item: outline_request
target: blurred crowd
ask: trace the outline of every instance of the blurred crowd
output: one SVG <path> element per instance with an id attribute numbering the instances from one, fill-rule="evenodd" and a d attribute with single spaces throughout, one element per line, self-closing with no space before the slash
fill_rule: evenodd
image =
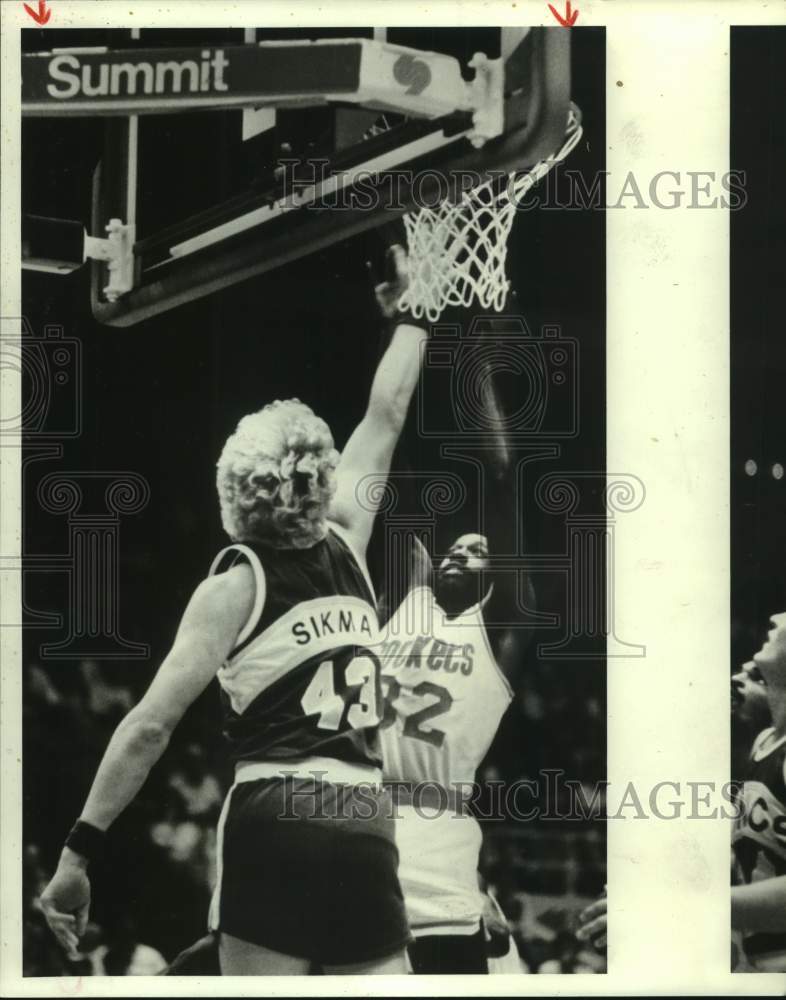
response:
<path id="1" fill-rule="evenodd" d="M 24 677 L 24 871 L 24 974 L 28 976 L 75 975 L 148 975 L 160 973 L 172 958 L 204 933 L 211 888 L 215 879 L 215 827 L 231 774 L 221 752 L 218 694 L 212 685 L 188 715 L 136 801 L 113 826 L 105 862 L 91 868 L 94 891 L 90 925 L 82 940 L 80 962 L 68 962 L 46 927 L 37 901 L 55 866 L 64 838 L 79 813 L 103 752 L 117 723 L 139 698 L 150 677 L 132 664 L 78 663 L 28 664 Z M 579 942 L 574 933 L 578 911 L 601 890 L 605 881 L 605 833 L 602 821 L 519 823 L 482 820 L 485 835 L 480 872 L 507 916 L 522 962 L 522 972 L 604 972 L 605 958 Z M 563 666 L 557 673 L 536 665 L 525 690 L 509 713 L 479 777 L 485 781 L 511 781 L 548 769 L 558 769 L 590 787 L 605 776 L 605 710 L 585 667 L 572 678 Z"/>
<path id="2" fill-rule="evenodd" d="M 113 828 L 106 864 L 94 871 L 94 899 L 90 925 L 82 943 L 82 962 L 68 963 L 50 936 L 38 907 L 38 897 L 53 870 L 64 839 L 77 816 L 103 752 L 116 725 L 142 693 L 133 683 L 124 682 L 119 668 L 86 661 L 76 667 L 57 665 L 45 669 L 35 664 L 26 667 L 24 697 L 24 974 L 134 975 L 159 973 L 177 952 L 203 934 L 215 866 L 215 827 L 222 803 L 225 777 L 212 762 L 221 759 L 211 749 L 217 737 L 200 724 L 199 712 L 187 721 L 138 798 Z"/>

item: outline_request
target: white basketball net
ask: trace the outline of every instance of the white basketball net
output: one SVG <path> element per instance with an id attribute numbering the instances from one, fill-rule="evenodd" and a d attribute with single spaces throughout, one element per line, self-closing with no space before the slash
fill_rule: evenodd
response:
<path id="1" fill-rule="evenodd" d="M 483 309 L 502 310 L 510 288 L 505 272 L 508 240 L 517 206 L 526 193 L 557 163 L 565 159 L 582 138 L 582 128 L 577 110 L 571 105 L 564 144 L 557 153 L 539 162 L 527 172 L 509 174 L 508 183 L 498 191 L 499 178 L 489 179 L 463 195 L 458 202 L 445 201 L 435 208 L 421 208 L 404 216 L 408 246 L 408 287 L 399 300 L 399 308 L 410 311 L 413 316 L 435 322 L 447 306 L 470 306 L 475 300 Z"/>

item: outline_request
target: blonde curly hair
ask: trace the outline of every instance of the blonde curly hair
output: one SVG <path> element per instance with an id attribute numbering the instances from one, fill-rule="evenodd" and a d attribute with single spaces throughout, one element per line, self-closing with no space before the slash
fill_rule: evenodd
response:
<path id="1" fill-rule="evenodd" d="M 241 419 L 235 432 L 227 439 L 217 465 L 217 484 L 223 528 L 234 541 L 256 541 L 279 548 L 307 548 L 325 537 L 327 512 L 336 487 L 335 472 L 339 459 L 329 427 L 306 405 L 296 399 L 276 401 Z"/>

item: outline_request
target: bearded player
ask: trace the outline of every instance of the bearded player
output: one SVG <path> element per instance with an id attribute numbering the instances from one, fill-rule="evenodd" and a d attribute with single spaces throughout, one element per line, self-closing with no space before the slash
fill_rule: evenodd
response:
<path id="1" fill-rule="evenodd" d="M 387 623 L 386 638 L 380 647 L 386 709 L 381 731 L 384 778 L 393 786 L 397 809 L 396 835 L 400 858 L 399 874 L 414 939 L 408 950 L 413 972 L 425 974 L 488 973 L 485 939 L 481 923 L 484 899 L 478 884 L 478 865 L 482 834 L 476 819 L 470 815 L 464 798 L 511 702 L 532 630 L 515 622 L 523 617 L 519 607 L 535 608 L 530 578 L 523 577 L 520 602 L 516 596 L 516 578 L 492 571 L 492 553 L 505 557 L 514 553 L 516 506 L 500 407 L 488 378 L 484 380 L 484 403 L 494 439 L 483 453 L 486 531 L 456 536 L 435 570 L 424 546 L 413 537 L 408 592 Z"/>
<path id="2" fill-rule="evenodd" d="M 731 678 L 731 701 L 732 739 L 731 776 L 733 781 L 740 779 L 747 770 L 751 745 L 754 739 L 760 732 L 771 724 L 771 715 L 767 694 L 767 688 L 760 670 L 752 659 L 742 664 Z"/>
<path id="3" fill-rule="evenodd" d="M 754 655 L 753 661 L 764 683 L 773 724 L 761 731 L 753 742 L 746 775 L 738 800 L 739 813 L 733 828 L 732 845 L 742 883 L 731 888 L 731 914 L 733 930 L 741 933 L 745 955 L 753 970 L 764 972 L 786 972 L 786 612 L 771 616 L 773 625 L 761 650 Z"/>
<path id="4" fill-rule="evenodd" d="M 298 400 L 279 401 L 241 420 L 219 459 L 217 481 L 223 526 L 232 540 L 191 597 L 172 648 L 144 697 L 119 725 L 108 746 L 81 815 L 65 844 L 55 875 L 41 898 L 46 918 L 62 945 L 73 955 L 87 923 L 90 897 L 88 862 L 101 853 L 109 827 L 139 791 L 183 714 L 216 675 L 221 687 L 228 747 L 235 764 L 235 781 L 223 806 L 218 835 L 218 879 L 209 920 L 218 937 L 221 972 L 226 975 L 303 974 L 318 970 L 339 975 L 406 972 L 404 949 L 410 938 L 398 879 L 392 813 L 381 787 L 378 727 L 382 705 L 379 661 L 370 649 L 379 639 L 375 600 L 364 561 L 375 514 L 371 501 L 358 505 L 355 486 L 369 472 L 385 477 L 418 378 L 424 331 L 401 323 L 378 367 L 365 416 L 339 457 L 327 425 Z"/>

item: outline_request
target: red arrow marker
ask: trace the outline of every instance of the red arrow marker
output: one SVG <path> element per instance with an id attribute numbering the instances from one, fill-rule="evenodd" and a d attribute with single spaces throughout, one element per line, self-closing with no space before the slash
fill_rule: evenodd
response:
<path id="1" fill-rule="evenodd" d="M 49 20 L 51 16 L 51 9 L 47 8 L 45 0 L 39 0 L 37 12 L 25 3 L 23 5 L 28 14 L 38 23 L 41 25 L 45 25 Z"/>
<path id="2" fill-rule="evenodd" d="M 579 10 L 571 11 L 571 0 L 567 0 L 566 5 L 566 10 L 564 18 L 551 4 L 548 4 L 550 10 L 559 23 L 563 26 L 572 27 L 576 20 L 579 14 Z"/>

